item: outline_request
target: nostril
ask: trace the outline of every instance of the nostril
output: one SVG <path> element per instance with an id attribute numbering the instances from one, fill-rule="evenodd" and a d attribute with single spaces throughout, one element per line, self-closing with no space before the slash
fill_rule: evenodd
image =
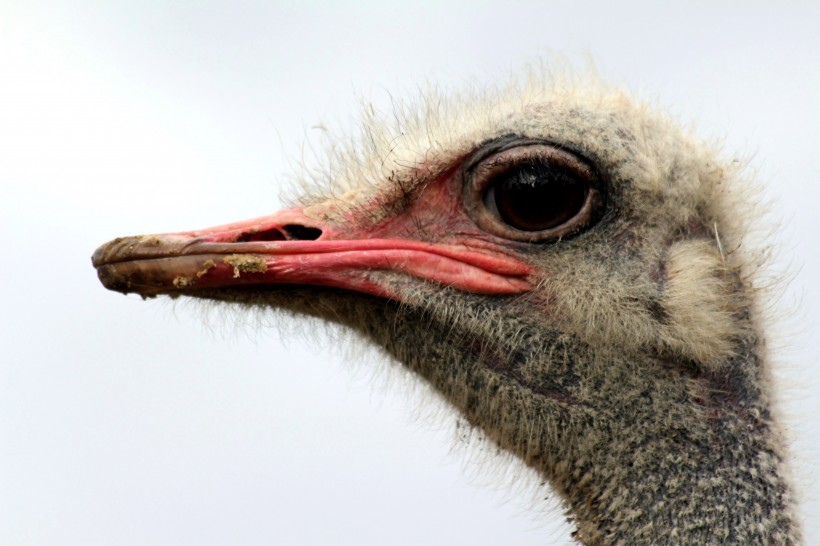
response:
<path id="1" fill-rule="evenodd" d="M 322 230 L 317 228 L 309 227 L 296 224 L 289 224 L 282 227 L 288 239 L 295 240 L 317 240 L 322 234 Z"/>
<path id="2" fill-rule="evenodd" d="M 294 240 L 312 241 L 317 239 L 323 234 L 321 229 L 295 224 L 287 224 L 287 225 L 260 231 L 250 231 L 242 234 L 236 238 L 235 242 L 270 242 Z"/>
<path id="3" fill-rule="evenodd" d="M 287 240 L 287 237 L 279 230 L 275 228 L 261 231 L 244 233 L 237 238 L 235 242 L 250 242 L 259 241 L 263 242 L 268 241 L 282 241 Z"/>

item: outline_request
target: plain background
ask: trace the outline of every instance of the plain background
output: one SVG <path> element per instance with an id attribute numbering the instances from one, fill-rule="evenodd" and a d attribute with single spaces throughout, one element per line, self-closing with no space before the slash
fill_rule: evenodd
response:
<path id="1" fill-rule="evenodd" d="M 310 324 L 285 324 L 283 330 L 267 327 L 268 317 L 237 319 L 195 304 L 124 297 L 102 289 L 88 260 L 95 247 L 114 236 L 202 227 L 265 214 L 279 208 L 278 196 L 294 168 L 288 158 L 312 157 L 320 125 L 350 130 L 363 100 L 388 109 L 392 97 L 414 97 L 428 79 L 447 89 L 500 80 L 538 57 L 560 54 L 583 68 L 591 57 L 604 78 L 654 101 L 741 157 L 750 157 L 776 219 L 770 235 L 779 252 L 775 266 L 793 279 L 775 306 L 781 320 L 773 339 L 809 545 L 820 543 L 820 490 L 816 463 L 820 458 L 820 338 L 818 334 L 820 202 L 820 3 L 727 2 L 628 3 L 552 2 L 376 3 L 214 2 L 15 2 L 0 2 L 0 233 L 2 297 L 0 340 L 0 543 L 11 545 L 255 545 L 568 544 L 568 530 L 558 510 L 532 500 L 549 494 L 526 485 L 527 473 L 513 484 L 480 445 L 463 446 L 450 417 L 430 396 L 397 373 L 370 372 L 392 368 L 372 355 L 348 354 Z"/>

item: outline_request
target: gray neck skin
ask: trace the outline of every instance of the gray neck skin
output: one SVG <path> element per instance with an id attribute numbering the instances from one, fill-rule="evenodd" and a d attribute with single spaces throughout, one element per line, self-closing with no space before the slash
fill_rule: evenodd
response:
<path id="1" fill-rule="evenodd" d="M 473 423 L 503 448 L 516 454 L 546 477 L 563 498 L 577 527 L 575 538 L 586 545 L 729 544 L 798 544 L 801 535 L 793 517 L 789 488 L 783 478 L 785 467 L 777 429 L 770 416 L 767 388 L 769 383 L 757 355 L 756 337 L 752 335 L 741 344 L 745 348 L 722 375 L 711 375 L 690 364 L 658 355 L 631 362 L 600 355 L 572 337 L 533 326 L 480 298 L 461 306 L 459 324 L 470 324 L 484 330 L 484 338 L 452 333 L 452 321 L 400 312 L 397 321 L 392 307 L 380 307 L 387 315 L 367 334 L 381 340 L 389 351 L 428 380 Z M 503 340 L 487 341 L 486 324 L 504 324 L 517 335 L 515 347 Z M 420 348 L 417 324 L 429 324 L 424 345 Z M 457 298 L 436 308 L 453 308 Z"/>
<path id="2" fill-rule="evenodd" d="M 766 371 L 759 361 L 756 337 L 751 333 L 726 373 L 712 376 L 671 356 L 650 356 L 632 361 L 602 355 L 572 337 L 528 322 L 525 313 L 506 302 L 443 291 L 418 298 L 432 303 L 423 310 L 332 289 L 201 292 L 198 297 L 264 304 L 345 324 L 374 342 L 425 379 L 471 423 L 502 448 L 514 454 L 543 474 L 565 502 L 579 542 L 588 545 L 702 545 L 706 544 L 769 545 L 800 544 L 800 531 L 794 517 L 778 430 L 769 412 Z M 503 324 L 514 336 L 496 332 L 492 325 Z"/>

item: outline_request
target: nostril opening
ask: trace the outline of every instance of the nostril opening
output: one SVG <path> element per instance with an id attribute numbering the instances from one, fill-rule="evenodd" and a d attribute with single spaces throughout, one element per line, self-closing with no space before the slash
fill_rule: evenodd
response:
<path id="1" fill-rule="evenodd" d="M 235 242 L 271 242 L 293 240 L 313 241 L 317 239 L 323 234 L 321 229 L 295 224 L 289 224 L 280 227 L 259 231 L 250 231 L 242 234 L 236 238 Z"/>
<path id="2" fill-rule="evenodd" d="M 322 230 L 317 228 L 309 227 L 296 224 L 289 224 L 282 227 L 288 238 L 294 240 L 317 240 L 322 234 Z"/>
<path id="3" fill-rule="evenodd" d="M 288 239 L 281 231 L 275 228 L 261 231 L 244 233 L 237 238 L 235 242 L 250 242 L 259 241 L 263 242 L 268 241 L 284 241 Z"/>

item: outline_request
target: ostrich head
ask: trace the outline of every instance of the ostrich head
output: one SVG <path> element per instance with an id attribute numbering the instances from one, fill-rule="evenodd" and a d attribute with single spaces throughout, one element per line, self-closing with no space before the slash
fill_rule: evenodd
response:
<path id="1" fill-rule="evenodd" d="M 282 308 L 345 324 L 378 345 L 426 381 L 487 437 L 541 473 L 561 496 L 576 526 L 576 539 L 585 544 L 791 544 L 799 539 L 784 474 L 784 450 L 771 411 L 769 378 L 751 275 L 757 266 L 742 244 L 750 211 L 738 170 L 662 115 L 599 83 L 579 85 L 534 77 L 496 92 L 426 100 L 419 112 L 401 111 L 389 125 L 369 116 L 359 143 L 345 150 L 333 149 L 327 170 L 291 209 L 265 217 L 203 230 L 116 239 L 98 249 L 92 260 L 105 287 L 125 293 L 198 297 Z"/>

